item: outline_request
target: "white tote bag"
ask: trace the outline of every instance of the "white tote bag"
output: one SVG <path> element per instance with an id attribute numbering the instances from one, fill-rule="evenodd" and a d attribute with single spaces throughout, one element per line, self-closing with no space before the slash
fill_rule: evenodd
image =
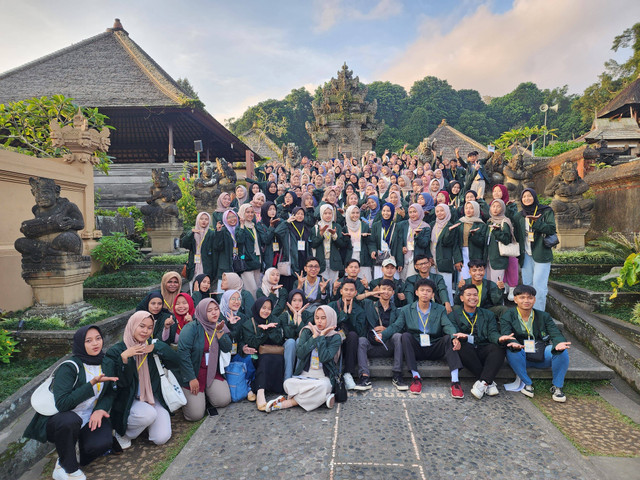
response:
<path id="1" fill-rule="evenodd" d="M 187 401 L 183 391 L 180 385 L 172 371 L 163 367 L 157 355 L 153 355 L 160 377 L 162 394 L 165 402 L 170 411 L 173 412 L 187 404 Z"/>
<path id="2" fill-rule="evenodd" d="M 73 387 L 77 382 L 77 376 L 79 373 L 79 368 L 76 362 L 69 360 L 65 360 L 64 362 L 60 363 L 52 373 L 33 393 L 31 397 L 31 404 L 35 411 L 44 416 L 52 416 L 58 413 L 58 409 L 56 408 L 54 395 L 51 389 L 54 376 L 58 368 L 65 363 L 69 363 L 73 364 L 77 372 L 75 381 Z"/>

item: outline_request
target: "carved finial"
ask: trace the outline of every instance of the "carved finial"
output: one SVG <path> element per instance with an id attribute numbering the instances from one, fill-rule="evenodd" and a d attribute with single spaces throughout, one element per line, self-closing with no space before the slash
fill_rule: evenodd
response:
<path id="1" fill-rule="evenodd" d="M 442 119 L 441 124 L 440 122 L 440 126 L 446 126 L 447 124 L 446 119 Z"/>
<path id="2" fill-rule="evenodd" d="M 127 34 L 126 30 L 124 30 L 123 26 L 119 18 L 115 18 L 114 23 L 112 28 L 107 28 L 106 32 L 113 32 L 120 31 L 126 34 Z"/>

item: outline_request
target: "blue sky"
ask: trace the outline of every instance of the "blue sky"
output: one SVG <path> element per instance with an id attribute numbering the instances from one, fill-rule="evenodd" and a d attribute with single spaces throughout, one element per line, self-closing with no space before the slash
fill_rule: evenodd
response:
<path id="1" fill-rule="evenodd" d="M 640 2 L 636 0 L 495 0 L 491 1 L 469 0 L 277 0 L 273 1 L 163 0 L 111 0 L 106 2 L 2 0 L 2 16 L 0 73 L 104 31 L 118 16 L 129 35 L 175 78 L 188 77 L 208 109 L 218 120 L 239 116 L 248 107 L 268 98 L 283 98 L 291 89 L 305 86 L 312 91 L 335 74 L 345 60 L 362 81 L 388 80 L 410 88 L 414 81 L 430 74 L 447 80 L 455 88 L 474 88 L 483 95 L 500 96 L 512 90 L 523 81 L 533 81 L 544 89 L 568 84 L 571 92 L 579 93 L 601 73 L 604 61 L 615 56 L 610 49 L 613 37 L 640 20 Z M 628 51 L 618 53 L 618 59 L 628 57 Z"/>

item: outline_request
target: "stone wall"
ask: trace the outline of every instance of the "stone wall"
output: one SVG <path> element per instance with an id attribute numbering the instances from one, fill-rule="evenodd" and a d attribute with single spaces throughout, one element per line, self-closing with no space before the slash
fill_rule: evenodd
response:
<path id="1" fill-rule="evenodd" d="M 93 168 L 91 164 L 75 162 L 70 165 L 60 158 L 38 158 L 0 149 L 0 224 L 0 273 L 0 309 L 5 311 L 22 309 L 31 306 L 33 301 L 32 290 L 22 279 L 21 255 L 14 249 L 14 241 L 21 236 L 20 227 L 24 220 L 34 218 L 31 210 L 35 203 L 28 180 L 32 176 L 40 176 L 54 179 L 61 188 L 61 195 L 77 205 L 84 217 L 85 229 L 79 232 L 84 244 L 83 255 L 88 255 L 100 236 L 100 232 L 95 230 L 94 213 L 94 193 Z"/>

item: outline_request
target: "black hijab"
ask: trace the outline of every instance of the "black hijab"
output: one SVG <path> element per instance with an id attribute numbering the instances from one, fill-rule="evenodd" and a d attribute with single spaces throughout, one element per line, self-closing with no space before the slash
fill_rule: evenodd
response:
<path id="1" fill-rule="evenodd" d="M 257 299 L 252 307 L 252 316 L 256 323 L 256 324 L 261 323 L 265 323 L 267 320 L 260 318 L 260 311 L 265 302 L 269 302 L 273 309 L 273 302 L 267 297 L 261 297 Z"/>
<path id="2" fill-rule="evenodd" d="M 300 200 L 296 193 L 292 190 L 288 190 L 285 194 L 285 197 L 288 193 L 289 194 L 291 195 L 293 200 L 292 204 L 288 208 L 292 209 L 298 206 L 300 206 L 301 201 Z M 284 206 L 284 201 L 283 204 Z"/>
<path id="3" fill-rule="evenodd" d="M 307 240 L 311 234 L 310 229 L 305 228 L 305 221 L 300 222 L 294 219 L 290 224 L 290 229 L 295 235 L 295 239 Z M 305 210 L 301 207 L 295 207 L 292 212 L 292 217 L 300 210 Z M 301 236 L 299 232 L 303 233 Z"/>
<path id="4" fill-rule="evenodd" d="M 205 277 L 209 277 L 211 281 L 211 279 L 210 275 L 206 274 L 203 273 L 196 276 L 195 275 L 194 282 L 198 282 L 198 291 L 203 294 L 207 296 L 210 292 L 209 288 L 206 292 L 202 292 L 200 288 L 201 283 L 202 281 Z"/>
<path id="5" fill-rule="evenodd" d="M 305 294 L 303 290 L 299 289 L 294 289 L 289 292 L 288 299 L 290 305 L 292 301 L 295 294 L 301 294 L 303 302 L 303 307 L 307 302 L 308 304 Z"/>
<path id="6" fill-rule="evenodd" d="M 94 356 L 87 353 L 85 346 L 85 341 L 87 333 L 90 329 L 96 329 L 102 337 L 101 329 L 95 325 L 90 325 L 81 327 L 75 332 L 73 340 L 72 351 L 72 355 L 80 359 L 84 364 L 91 365 L 100 365 L 105 355 L 104 351 L 101 351 L 98 355 Z"/>
<path id="7" fill-rule="evenodd" d="M 269 181 L 271 182 L 267 182 L 266 187 L 264 193 L 267 201 L 275 202 L 275 201 L 278 196 L 277 189 L 277 183 L 273 181 Z M 272 193 L 269 191 L 272 184 L 276 186 L 276 193 Z"/>
<path id="8" fill-rule="evenodd" d="M 136 308 L 136 311 L 145 311 L 149 312 L 149 304 L 151 300 L 155 298 L 159 298 L 163 301 L 163 297 L 160 291 L 152 291 L 145 297 L 140 301 Z M 164 301 L 163 302 L 163 309 L 165 308 Z"/>
<path id="9" fill-rule="evenodd" d="M 276 205 L 271 201 L 267 201 L 262 205 L 261 210 L 261 221 L 265 226 L 270 227 L 270 219 L 268 216 L 268 211 L 271 205 Z M 277 218 L 277 214 L 276 212 L 276 217 L 273 218 Z M 276 211 L 277 213 L 277 208 Z"/>
<path id="10" fill-rule="evenodd" d="M 538 197 L 536 192 L 531 188 L 527 188 L 522 191 L 520 198 L 520 202 L 525 216 L 531 216 L 536 215 L 536 210 L 538 214 L 541 213 L 545 210 L 549 208 L 548 206 L 540 205 Z M 522 201 L 522 197 L 525 192 L 529 192 L 533 197 L 533 202 L 530 206 L 525 205 Z"/>

